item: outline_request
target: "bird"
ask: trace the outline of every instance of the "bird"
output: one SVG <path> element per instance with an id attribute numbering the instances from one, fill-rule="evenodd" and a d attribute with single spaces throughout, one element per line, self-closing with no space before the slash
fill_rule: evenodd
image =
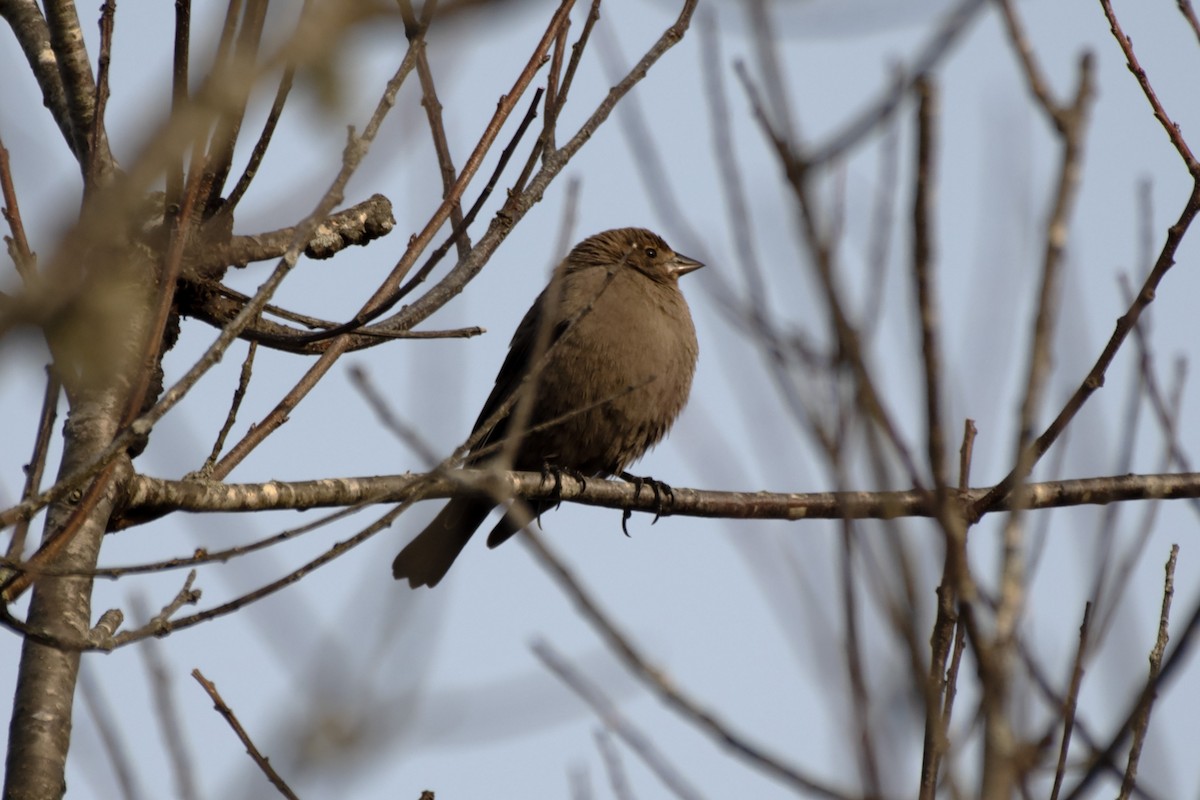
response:
<path id="1" fill-rule="evenodd" d="M 659 235 L 639 227 L 611 229 L 584 239 L 569 252 L 516 328 L 498 376 L 473 428 L 474 445 L 463 461 L 467 467 L 493 467 L 506 448 L 511 454 L 511 469 L 524 471 L 555 470 L 586 477 L 627 476 L 624 469 L 662 440 L 688 401 L 699 352 L 694 324 L 678 280 L 705 265 L 674 251 Z M 405 546 L 393 562 L 393 578 L 408 581 L 412 588 L 436 586 L 497 503 L 487 496 L 453 497 L 428 526 Z M 496 547 L 520 529 L 530 517 L 510 510 L 491 532 L 487 546 Z M 540 515 L 552 502 L 528 503 L 533 515 Z M 510 430 L 515 416 L 528 414 L 514 430 Z"/>

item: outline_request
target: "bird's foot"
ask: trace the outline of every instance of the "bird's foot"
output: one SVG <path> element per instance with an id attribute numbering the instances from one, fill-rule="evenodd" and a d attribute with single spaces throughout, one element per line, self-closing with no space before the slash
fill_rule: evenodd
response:
<path id="1" fill-rule="evenodd" d="M 665 483 L 651 477 L 643 477 L 635 476 L 627 472 L 622 472 L 618 474 L 622 479 L 634 484 L 635 490 L 635 501 L 639 498 L 643 487 L 648 486 L 653 493 L 655 504 L 655 516 L 651 524 L 655 524 L 666 510 L 663 500 L 664 496 L 669 504 L 674 504 L 674 493 L 672 487 Z M 629 536 L 626 524 L 632 513 L 628 508 L 623 512 L 622 528 L 626 536 Z"/>
<path id="2" fill-rule="evenodd" d="M 586 477 L 576 469 L 543 463 L 541 475 L 541 486 L 547 481 L 553 479 L 553 495 L 554 503 L 553 508 L 557 509 L 562 504 L 562 478 L 564 474 L 578 481 L 583 489 L 586 489 Z"/>

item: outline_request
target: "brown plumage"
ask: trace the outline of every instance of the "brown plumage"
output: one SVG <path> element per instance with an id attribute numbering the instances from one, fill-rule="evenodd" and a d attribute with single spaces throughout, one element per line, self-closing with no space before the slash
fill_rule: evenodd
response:
<path id="1" fill-rule="evenodd" d="M 517 390 L 534 392 L 529 418 L 513 456 L 512 469 L 534 471 L 550 466 L 593 476 L 618 474 L 663 438 L 688 399 L 699 348 L 688 308 L 678 286 L 679 277 L 702 266 L 699 262 L 675 253 L 658 235 L 644 229 L 626 228 L 602 232 L 579 243 L 559 266 L 549 286 L 538 297 L 517 328 L 493 388 L 473 428 L 478 432 Z M 412 587 L 436 585 L 496 503 L 486 498 L 454 497 L 430 524 L 399 553 L 392 566 L 395 579 L 407 579 Z M 466 461 L 468 466 L 486 466 L 501 450 L 517 402 L 482 438 Z M 502 543 L 518 529 L 519 523 L 507 515 L 488 536 L 490 548 Z M 540 372 L 522 388 L 523 381 L 540 355 Z"/>

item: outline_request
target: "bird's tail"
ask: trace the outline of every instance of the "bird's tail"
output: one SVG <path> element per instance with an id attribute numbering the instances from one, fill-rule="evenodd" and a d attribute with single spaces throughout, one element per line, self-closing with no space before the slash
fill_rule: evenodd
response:
<path id="1" fill-rule="evenodd" d="M 450 501 L 421 533 L 404 547 L 394 560 L 392 568 L 395 580 L 407 579 L 412 588 L 423 586 L 433 587 L 442 579 L 476 530 L 494 507 L 494 503 L 488 500 L 465 498 L 455 498 Z"/>

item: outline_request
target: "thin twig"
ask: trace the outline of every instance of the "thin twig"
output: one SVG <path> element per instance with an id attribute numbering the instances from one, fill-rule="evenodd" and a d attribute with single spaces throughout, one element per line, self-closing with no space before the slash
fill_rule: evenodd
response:
<path id="1" fill-rule="evenodd" d="M 1068 236 L 1068 220 L 1075 204 L 1081 172 L 1083 139 L 1094 93 L 1092 57 L 1085 55 L 1080 62 L 1077 89 L 1070 109 L 1063 114 L 1062 156 L 1052 208 L 1047 221 L 1037 311 L 1030 343 L 1028 370 L 1018 423 L 1019 431 L 1014 465 L 1011 471 L 984 503 L 1013 491 L 1020 492 L 1020 487 L 1053 440 L 1046 441 L 1046 433 L 1034 440 L 1033 428 L 1039 415 L 1043 389 L 1049 370 L 1049 349 L 1057 307 L 1060 267 Z M 1018 611 L 1016 604 L 1023 566 L 1020 562 L 1021 517 L 1017 514 L 1005 529 L 1005 562 L 1002 586 L 1010 598 L 998 620 L 1002 639 L 1009 639 Z"/>
<path id="2" fill-rule="evenodd" d="M 546 128 L 551 134 L 543 144 L 547 154 L 556 152 L 553 134 L 555 130 L 558 117 L 565 105 L 579 65 L 595 25 L 599 19 L 601 0 L 592 1 L 579 37 L 572 46 L 572 52 L 562 80 L 556 86 L 554 102 L 546 116 Z M 518 186 L 523 189 L 525 181 L 519 181 Z"/>
<path id="3" fill-rule="evenodd" d="M 1084 672 L 1084 663 L 1089 647 L 1089 635 L 1092 607 L 1091 601 L 1085 604 L 1083 619 L 1080 626 L 1078 644 L 1072 668 L 1072 672 L 1068 690 L 1063 705 L 1063 730 L 1050 800 L 1057 800 L 1066 771 L 1067 757 L 1075 725 L 1077 705 Z"/>
<path id="4" fill-rule="evenodd" d="M 223 448 L 227 437 L 236 421 L 237 413 L 245 397 L 251 379 L 254 360 L 258 345 L 252 341 L 249 345 L 239 375 L 239 380 L 232 396 L 230 406 L 223 424 L 217 436 L 210 454 L 199 470 L 199 476 L 209 475 Z"/>
<path id="5" fill-rule="evenodd" d="M 950 748 L 949 729 L 962 653 L 965 644 L 964 631 L 957 609 L 959 601 L 957 587 L 969 579 L 958 574 L 967 570 L 965 552 L 966 526 L 943 527 L 945 546 L 942 576 L 936 591 L 937 607 L 930 640 L 931 656 L 925 687 L 926 713 L 921 773 L 918 797 L 922 800 L 932 800 L 937 790 L 942 760 Z M 960 448 L 958 496 L 964 496 L 969 490 L 969 476 L 976 428 L 973 420 L 967 419 L 964 423 L 963 439 Z M 936 508 L 944 514 L 944 505 L 939 501 Z"/>
<path id="6" fill-rule="evenodd" d="M 232 320 L 250 298 L 221 285 L 215 294 L 201 292 L 194 295 L 185 289 L 181 294 L 186 303 L 189 316 L 221 329 Z M 283 352 L 317 356 L 332 346 L 327 342 L 301 343 L 295 338 L 305 332 L 283 324 L 261 318 L 243 330 L 240 338 Z M 471 338 L 487 332 L 478 325 L 444 330 L 361 331 L 351 335 L 351 343 L 345 347 L 348 352 L 355 352 L 374 347 L 396 340 L 410 340 L 456 338 Z M 309 329 L 334 327 L 339 323 L 298 313 L 276 306 L 266 306 L 264 312 L 300 323 Z"/>
<path id="7" fill-rule="evenodd" d="M 1100 0 L 1100 4 L 1109 23 L 1111 32 L 1125 56 L 1128 69 L 1133 74 L 1152 109 L 1154 116 L 1167 134 L 1172 144 L 1183 160 L 1194 181 L 1200 181 L 1200 163 L 1193 154 L 1178 125 L 1172 120 L 1159 100 L 1146 72 L 1140 64 L 1134 52 L 1131 40 L 1124 32 L 1111 6 L 1111 0 Z"/>
<path id="8" fill-rule="evenodd" d="M 442 116 L 442 106 L 438 97 L 427 55 L 424 31 L 413 18 L 410 0 L 398 0 L 405 23 L 407 36 L 417 48 L 416 68 L 422 91 L 421 105 L 425 108 L 428 123 L 443 183 L 443 197 L 448 197 L 458 177 L 448 143 Z M 465 258 L 471 249 L 470 238 L 464 223 L 461 199 L 454 201 L 450 211 L 450 221 L 453 229 L 463 231 L 456 239 L 458 258 Z"/>
<path id="9" fill-rule="evenodd" d="M 1154 646 L 1149 657 L 1149 680 L 1152 684 L 1157 681 L 1162 668 L 1162 661 L 1169 637 L 1168 626 L 1172 601 L 1174 593 L 1174 575 L 1179 548 L 1178 544 L 1172 544 L 1165 568 L 1163 595 L 1158 629 Z M 1136 781 L 1138 764 L 1148 729 L 1150 716 L 1156 695 L 1152 693 L 1140 708 L 1133 722 L 1132 736 L 1126 770 L 1117 800 L 1127 800 Z"/>
<path id="10" fill-rule="evenodd" d="M 527 111 L 507 145 L 503 150 L 491 175 L 476 199 L 459 224 L 403 286 L 379 308 L 371 312 L 370 316 L 376 316 L 391 308 L 399 301 L 416 289 L 427 277 L 444 256 L 452 244 L 462 239 L 487 200 L 492 194 L 517 147 L 536 116 L 538 105 L 544 91 L 540 86 L 535 92 Z"/>
<path id="11" fill-rule="evenodd" d="M 246 748 L 252 759 L 268 779 L 284 797 L 290 800 L 298 800 L 297 796 L 270 764 L 268 759 L 260 752 L 244 729 L 232 710 L 223 700 L 213 683 L 203 676 L 198 668 L 192 671 L 192 675 L 214 702 L 214 707 L 222 715 Z"/>

